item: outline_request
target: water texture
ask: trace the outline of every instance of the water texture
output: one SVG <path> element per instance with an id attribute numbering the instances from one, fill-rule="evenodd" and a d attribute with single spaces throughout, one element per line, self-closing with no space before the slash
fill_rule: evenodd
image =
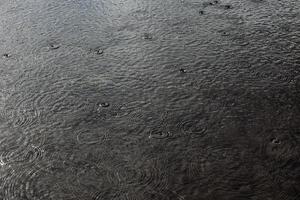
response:
<path id="1" fill-rule="evenodd" d="M 89 0 L 88 0 L 0 0 L 0 199 L 8 200 L 211 200 L 300 200 L 300 0 Z"/>

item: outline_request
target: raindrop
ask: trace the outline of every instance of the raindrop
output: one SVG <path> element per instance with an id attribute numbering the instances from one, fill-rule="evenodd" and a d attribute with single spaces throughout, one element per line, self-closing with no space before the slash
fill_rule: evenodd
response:
<path id="1" fill-rule="evenodd" d="M 280 144 L 281 143 L 279 139 L 277 138 L 272 138 L 271 141 L 273 144 Z"/>
<path id="2" fill-rule="evenodd" d="M 99 107 L 105 107 L 103 108 L 108 107 L 110 106 L 110 104 L 106 102 L 103 102 L 99 104 Z"/>
<path id="3" fill-rule="evenodd" d="M 221 36 L 228 36 L 230 34 L 225 31 L 224 30 L 221 34 L 223 35 Z"/>
<path id="4" fill-rule="evenodd" d="M 10 56 L 10 54 L 6 53 L 4 53 L 3 56 L 5 58 L 9 58 Z"/>
<path id="5" fill-rule="evenodd" d="M 54 44 L 50 44 L 49 47 L 49 49 L 54 50 L 58 49 L 59 47 L 60 49 L 60 45 L 56 44 L 52 43 Z"/>
<path id="6" fill-rule="evenodd" d="M 99 50 L 96 50 L 96 54 L 99 55 L 103 54 L 105 52 L 101 49 L 97 49 Z"/>
<path id="7" fill-rule="evenodd" d="M 225 5 L 225 7 L 224 5 L 225 9 L 231 9 L 233 7 L 230 5 Z"/>
<path id="8" fill-rule="evenodd" d="M 244 42 L 239 45 L 244 46 L 250 45 L 249 44 L 249 42 Z"/>
<path id="9" fill-rule="evenodd" d="M 149 33 L 144 33 L 144 39 L 149 40 L 153 39 L 152 38 L 151 34 Z"/>
<path id="10" fill-rule="evenodd" d="M 194 138 L 199 137 L 204 137 L 207 133 L 207 129 L 203 122 L 204 121 L 195 120 L 191 120 L 193 121 L 183 121 L 178 124 L 179 129 L 181 130 L 184 135 L 190 135 Z"/>
<path id="11" fill-rule="evenodd" d="M 182 73 L 186 73 L 187 72 L 186 69 L 181 68 L 179 71 Z"/>
<path id="12" fill-rule="evenodd" d="M 163 139 L 171 136 L 171 133 L 168 131 L 155 130 L 151 132 L 149 136 L 149 139 Z"/>

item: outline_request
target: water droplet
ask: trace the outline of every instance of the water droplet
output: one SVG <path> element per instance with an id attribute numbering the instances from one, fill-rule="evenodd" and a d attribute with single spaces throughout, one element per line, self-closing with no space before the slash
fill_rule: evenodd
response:
<path id="1" fill-rule="evenodd" d="M 154 130 L 150 133 L 149 138 L 150 139 L 163 139 L 171 136 L 171 133 L 168 131 L 156 130 Z"/>
<path id="2" fill-rule="evenodd" d="M 249 42 L 244 42 L 239 45 L 244 46 L 250 45 L 249 44 Z"/>
<path id="3" fill-rule="evenodd" d="M 105 52 L 101 49 L 97 49 L 96 52 L 97 55 L 100 55 L 104 53 Z"/>
<path id="4" fill-rule="evenodd" d="M 54 50 L 58 49 L 59 47 L 60 49 L 60 45 L 58 44 L 53 44 L 55 43 L 49 45 L 49 49 Z"/>
<path id="5" fill-rule="evenodd" d="M 221 34 L 223 35 L 221 36 L 228 36 L 230 34 L 225 31 L 224 30 Z"/>
<path id="6" fill-rule="evenodd" d="M 226 10 L 227 9 L 231 9 L 232 7 L 232 6 L 227 4 L 227 5 L 224 6 Z"/>
<path id="7" fill-rule="evenodd" d="M 5 58 L 9 58 L 10 56 L 10 54 L 6 53 L 4 53 L 3 56 Z"/>
<path id="8" fill-rule="evenodd" d="M 277 138 L 272 138 L 271 141 L 273 144 L 281 144 L 281 141 Z"/>
<path id="9" fill-rule="evenodd" d="M 149 40 L 153 39 L 152 38 L 151 34 L 149 33 L 144 33 L 144 39 Z"/>
<path id="10" fill-rule="evenodd" d="M 110 106 L 110 104 L 106 102 L 103 102 L 99 104 L 99 107 L 105 107 L 103 108 L 108 107 Z"/>
<path id="11" fill-rule="evenodd" d="M 186 69 L 181 68 L 179 71 L 182 73 L 186 73 L 187 72 Z"/>

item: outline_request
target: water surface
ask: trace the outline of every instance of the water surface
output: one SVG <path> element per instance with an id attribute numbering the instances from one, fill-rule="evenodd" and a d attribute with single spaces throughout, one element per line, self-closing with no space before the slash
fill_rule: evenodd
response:
<path id="1" fill-rule="evenodd" d="M 0 199 L 10 200 L 175 200 L 299 200 L 300 156 L 300 4 L 298 0 L 220 0 L 214 1 L 184 0 L 1 0 L 0 7 Z"/>

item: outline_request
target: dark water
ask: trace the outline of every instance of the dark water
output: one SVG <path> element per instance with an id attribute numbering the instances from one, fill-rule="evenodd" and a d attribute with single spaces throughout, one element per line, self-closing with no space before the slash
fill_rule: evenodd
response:
<path id="1" fill-rule="evenodd" d="M 215 1 L 183 0 L 0 0 L 0 198 L 4 200 L 214 200 L 300 200 L 300 0 L 219 0 Z"/>

